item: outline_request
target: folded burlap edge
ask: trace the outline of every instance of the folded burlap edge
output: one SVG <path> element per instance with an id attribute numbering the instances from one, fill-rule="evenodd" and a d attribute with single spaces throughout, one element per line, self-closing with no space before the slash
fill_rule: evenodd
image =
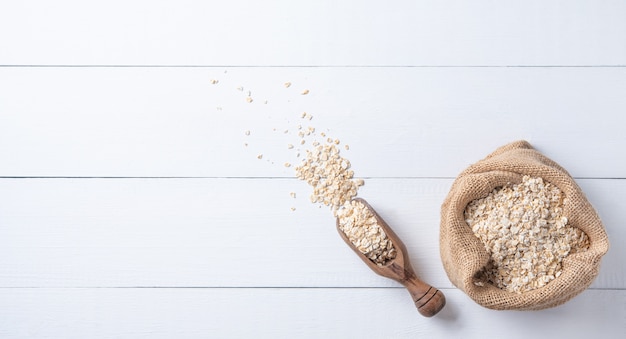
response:
<path id="1" fill-rule="evenodd" d="M 470 166 L 457 177 L 442 205 L 440 235 L 440 254 L 444 268 L 451 282 L 479 304 L 490 309 L 505 310 L 537 310 L 557 306 L 564 303 L 583 291 L 593 282 L 599 271 L 600 260 L 609 248 L 608 238 L 599 216 L 575 181 L 565 169 L 533 148 L 528 142 L 521 140 L 502 146 L 483 159 Z M 510 183 L 520 183 L 524 175 L 540 177 L 561 189 L 568 201 L 563 208 L 569 224 L 582 230 L 590 237 L 590 248 L 586 251 L 569 255 L 563 262 L 562 274 L 542 288 L 521 294 L 504 291 L 490 284 L 481 287 L 474 284 L 476 276 L 488 262 L 489 257 L 483 245 L 465 222 L 463 212 L 468 203 L 473 200 L 487 196 L 494 188 Z"/>

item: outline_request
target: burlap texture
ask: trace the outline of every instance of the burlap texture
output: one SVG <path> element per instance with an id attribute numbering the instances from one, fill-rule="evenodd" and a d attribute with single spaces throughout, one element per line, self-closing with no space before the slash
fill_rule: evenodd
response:
<path id="1" fill-rule="evenodd" d="M 477 303 L 487 308 L 501 310 L 537 310 L 553 307 L 566 302 L 587 288 L 598 274 L 601 258 L 608 250 L 609 245 L 608 238 L 600 218 L 580 188 L 566 170 L 537 151 L 527 141 L 517 141 L 499 148 L 485 158 L 472 165 L 459 174 L 442 206 L 440 236 L 440 253 L 445 271 L 453 284 L 464 292 Z M 523 175 L 542 178 L 560 189 L 567 199 L 563 212 L 568 219 L 568 224 L 583 230 L 589 237 L 591 246 L 588 250 L 569 255 L 563 261 L 561 275 L 543 287 L 520 294 L 504 291 L 488 283 L 482 287 L 474 285 L 474 277 L 487 263 L 490 258 L 482 243 L 474 234 L 464 219 L 464 210 L 469 202 L 487 196 L 494 188 L 511 183 L 520 183 Z"/>

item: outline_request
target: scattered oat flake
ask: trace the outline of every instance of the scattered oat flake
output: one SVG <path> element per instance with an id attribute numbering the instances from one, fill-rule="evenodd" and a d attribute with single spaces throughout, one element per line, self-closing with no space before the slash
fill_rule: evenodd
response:
<path id="1" fill-rule="evenodd" d="M 251 131 L 250 130 L 246 130 L 245 133 L 245 135 L 249 136 L 251 133 Z"/>
<path id="2" fill-rule="evenodd" d="M 216 84 L 220 81 L 216 79 L 212 79 L 210 80 L 211 84 Z"/>
<path id="3" fill-rule="evenodd" d="M 290 196 L 293 198 L 296 198 L 296 193 L 294 192 L 290 192 Z"/>
<path id="4" fill-rule="evenodd" d="M 258 156 L 257 154 L 257 159 L 262 159 L 263 158 L 263 154 L 259 154 Z"/>
<path id="5" fill-rule="evenodd" d="M 291 211 L 295 211 L 297 209 L 295 207 L 291 207 Z"/>
<path id="6" fill-rule="evenodd" d="M 293 144 L 288 144 L 287 147 L 289 149 L 293 149 L 294 148 Z"/>
<path id="7" fill-rule="evenodd" d="M 305 144 L 305 140 L 303 138 L 300 142 L 301 145 L 304 145 Z"/>
<path id="8" fill-rule="evenodd" d="M 284 165 L 286 167 L 291 167 L 291 163 L 287 162 L 285 162 Z"/>
<path id="9" fill-rule="evenodd" d="M 341 157 L 338 150 L 335 145 L 320 145 L 306 151 L 306 157 L 300 165 L 296 166 L 296 177 L 305 181 L 314 188 L 311 197 L 311 202 L 319 202 L 330 207 L 335 212 L 345 203 L 356 196 L 358 187 L 361 182 L 353 179 L 354 171 L 349 170 L 350 164 L 348 160 Z"/>
<path id="10" fill-rule="evenodd" d="M 300 95 L 305 95 L 309 94 L 309 90 L 307 89 L 306 89 L 300 93 L 302 94 Z"/>
<path id="11" fill-rule="evenodd" d="M 236 90 L 243 91 L 244 88 L 241 86 L 240 86 L 236 88 L 238 89 Z"/>
<path id="12" fill-rule="evenodd" d="M 347 144 L 343 147 L 347 150 L 351 149 L 350 148 L 348 144 Z"/>
<path id="13" fill-rule="evenodd" d="M 253 101 L 253 100 L 249 95 L 247 98 L 246 96 L 246 100 L 248 103 L 252 103 Z"/>
<path id="14" fill-rule="evenodd" d="M 303 118 L 307 117 L 307 113 L 305 112 L 304 111 L 301 115 L 301 118 Z"/>
<path id="15" fill-rule="evenodd" d="M 284 85 L 285 88 L 289 88 L 291 86 L 291 82 L 285 82 Z"/>

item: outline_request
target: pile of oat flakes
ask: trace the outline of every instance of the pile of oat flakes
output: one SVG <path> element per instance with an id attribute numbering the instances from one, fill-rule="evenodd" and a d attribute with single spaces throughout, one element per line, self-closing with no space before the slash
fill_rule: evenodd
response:
<path id="1" fill-rule="evenodd" d="M 397 256 L 397 251 L 392 241 L 388 238 L 383 229 L 379 226 L 378 221 L 372 211 L 368 208 L 360 201 L 352 200 L 343 205 L 343 207 L 336 211 L 337 219 L 339 220 L 338 227 L 347 237 L 352 244 L 362 253 L 373 262 L 381 266 L 386 264 Z"/>
<path id="2" fill-rule="evenodd" d="M 358 195 L 358 190 L 364 183 L 363 179 L 354 179 L 354 172 L 349 161 L 340 155 L 338 139 L 327 138 L 323 145 L 316 141 L 312 143 L 312 149 L 306 150 L 306 156 L 299 165 L 295 167 L 296 177 L 310 185 L 313 191 L 310 197 L 311 202 L 322 204 L 329 207 L 338 221 L 338 227 L 358 250 L 375 263 L 379 265 L 384 265 L 396 257 L 396 250 L 391 241 L 380 226 L 374 214 L 362 202 L 353 200 Z"/>
<path id="3" fill-rule="evenodd" d="M 589 248 L 589 240 L 586 234 L 579 229 L 569 226 L 567 217 L 563 215 L 564 196 L 558 188 L 540 178 L 524 176 L 521 183 L 497 188 L 486 197 L 472 201 L 465 209 L 465 220 L 475 234 L 483 243 L 491 259 L 483 273 L 482 280 L 476 281 L 476 285 L 483 285 L 485 281 L 509 292 L 522 293 L 544 286 L 561 274 L 563 259 L 568 255 Z"/>
<path id="4" fill-rule="evenodd" d="M 290 142 L 286 145 L 287 149 L 294 151 L 297 158 L 301 157 L 301 147 L 309 146 L 300 164 L 294 167 L 297 178 L 306 182 L 313 190 L 310 196 L 311 203 L 328 206 L 334 216 L 338 221 L 338 227 L 358 250 L 378 265 L 383 265 L 396 256 L 396 250 L 373 214 L 362 202 L 352 200 L 357 196 L 359 187 L 364 186 L 364 179 L 354 179 L 354 172 L 349 161 L 340 155 L 339 139 L 328 137 L 325 132 L 318 132 L 314 126 L 303 126 L 302 122 L 308 124 L 314 117 L 310 114 L 302 111 L 299 115 L 302 123 L 285 130 L 284 134 L 297 135 L 298 139 Z M 245 99 L 247 103 L 253 103 L 252 92 L 248 91 Z M 307 95 L 311 92 L 307 89 L 300 91 L 300 95 Z M 284 89 L 292 86 L 292 82 L 284 82 Z M 259 160 L 264 159 L 264 155 L 261 153 L 256 156 Z M 296 192 L 289 192 L 291 198 L 296 198 Z M 249 137 L 252 133 L 247 129 L 244 134 Z M 292 167 L 291 163 L 286 161 L 284 167 Z M 211 84 L 218 84 L 219 80 L 211 80 Z M 344 150 L 349 150 L 349 145 L 343 145 Z M 243 87 L 239 86 L 238 90 L 243 92 Z M 295 207 L 291 207 L 291 211 L 295 211 Z M 247 141 L 244 146 L 248 146 Z"/>
<path id="5" fill-rule="evenodd" d="M 329 207 L 338 221 L 338 227 L 358 250 L 375 263 L 379 265 L 384 265 L 396 257 L 396 250 L 391 241 L 380 226 L 372 211 L 359 201 L 352 200 L 357 196 L 358 188 L 364 184 L 363 179 L 353 179 L 354 173 L 350 168 L 350 162 L 341 156 L 339 150 L 336 146 L 337 142 L 329 142 L 322 145 L 317 145 L 311 150 L 306 151 L 306 157 L 299 166 L 295 167 L 297 178 L 305 181 L 314 189 L 310 197 L 312 203 L 320 203 Z"/>

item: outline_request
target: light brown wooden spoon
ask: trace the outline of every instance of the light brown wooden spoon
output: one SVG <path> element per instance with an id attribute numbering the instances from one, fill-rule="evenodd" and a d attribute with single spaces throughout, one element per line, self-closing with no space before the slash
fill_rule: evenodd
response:
<path id="1" fill-rule="evenodd" d="M 380 266 L 373 262 L 357 249 L 339 227 L 339 219 L 337 219 L 337 228 L 342 238 L 367 265 L 376 273 L 382 276 L 395 280 L 407 288 L 420 314 L 426 317 L 431 317 L 440 311 L 445 305 L 445 298 L 442 292 L 419 279 L 416 275 L 409 261 L 406 248 L 404 244 L 388 225 L 364 199 L 358 198 L 353 199 L 360 202 L 370 210 L 377 220 L 379 226 L 383 229 L 387 236 L 392 242 L 397 252 L 396 257 L 388 262 L 384 265 Z"/>

